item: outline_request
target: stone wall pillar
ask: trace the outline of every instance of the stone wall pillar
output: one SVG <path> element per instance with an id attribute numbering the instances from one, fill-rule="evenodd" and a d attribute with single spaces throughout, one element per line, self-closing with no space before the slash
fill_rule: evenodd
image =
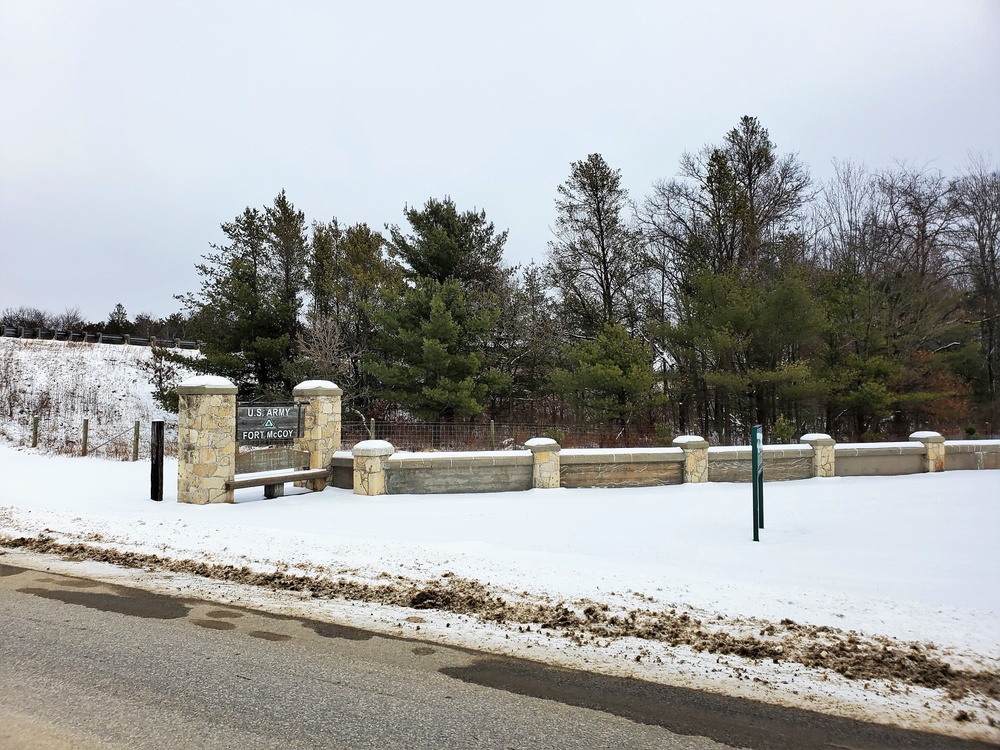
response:
<path id="1" fill-rule="evenodd" d="M 527 441 L 524 445 L 531 451 L 533 460 L 532 477 L 532 487 L 545 489 L 560 487 L 560 452 L 561 448 L 555 440 L 548 438 L 534 438 Z"/>
<path id="2" fill-rule="evenodd" d="M 303 404 L 303 436 L 295 440 L 295 449 L 310 452 L 309 469 L 321 469 L 330 467 L 333 455 L 341 446 L 341 406 L 342 390 L 333 383 L 325 380 L 311 380 L 299 384 L 293 390 L 293 397 L 296 403 Z M 297 482 L 295 486 L 306 487 L 314 491 L 322 491 L 327 485 L 328 479 L 315 479 Z"/>
<path id="3" fill-rule="evenodd" d="M 385 462 L 393 454 L 395 449 L 389 442 L 380 440 L 368 440 L 357 443 L 351 451 L 354 458 L 354 470 L 353 493 L 359 495 L 374 496 L 387 494 L 387 486 L 385 468 Z"/>
<path id="4" fill-rule="evenodd" d="M 932 431 L 921 431 L 912 433 L 908 438 L 912 441 L 918 441 L 924 444 L 925 449 L 924 472 L 937 472 L 944 471 L 945 465 L 945 438 L 939 433 Z"/>
<path id="5" fill-rule="evenodd" d="M 707 482 L 709 477 L 708 462 L 708 442 L 699 436 L 685 435 L 674 439 L 673 444 L 682 448 L 684 452 L 683 482 L 688 483 L 700 483 Z"/>
<path id="6" fill-rule="evenodd" d="M 178 502 L 198 504 L 219 503 L 233 503 L 233 490 L 226 488 L 235 475 L 236 441 L 236 386 L 227 379 L 215 376 L 197 376 L 184 381 L 176 388 L 179 400 L 178 441 Z"/>
<path id="7" fill-rule="evenodd" d="M 800 442 L 810 445 L 813 450 L 813 457 L 812 464 L 814 477 L 835 477 L 835 441 L 831 436 L 821 433 L 810 433 L 800 437 Z"/>

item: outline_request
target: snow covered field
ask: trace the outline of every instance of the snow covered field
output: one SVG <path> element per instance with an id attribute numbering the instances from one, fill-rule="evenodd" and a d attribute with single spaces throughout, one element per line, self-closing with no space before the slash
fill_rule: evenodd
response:
<path id="1" fill-rule="evenodd" d="M 473 495 L 360 497 L 335 488 L 265 501 L 259 488 L 238 491 L 235 506 L 189 506 L 176 503 L 176 463 L 168 463 L 165 502 L 148 501 L 148 464 L 48 456 L 0 445 L 0 534 L 149 556 L 140 560 L 149 585 L 332 618 L 377 630 L 402 632 L 574 666 L 719 691 L 864 718 L 997 740 L 1000 703 L 990 695 L 1000 664 L 1000 472 L 957 472 L 896 477 L 815 479 L 766 485 L 766 526 L 758 543 L 751 542 L 749 485 L 717 484 L 610 490 L 549 490 Z M 911 651 L 985 677 L 990 688 L 969 690 L 866 672 L 865 661 L 846 668 L 832 657 L 845 644 L 859 651 Z M 246 567 L 253 571 L 306 577 L 310 587 L 334 582 L 369 585 L 372 595 L 311 595 L 279 585 L 231 584 L 185 574 L 193 565 L 161 565 L 166 560 Z M 462 589 L 502 599 L 509 609 L 498 619 L 495 609 L 457 605 Z M 718 643 L 718 633 L 774 647 L 762 657 Z M 562 624 L 539 627 L 553 610 L 575 615 Z M 659 637 L 671 627 L 698 621 L 682 638 Z"/>

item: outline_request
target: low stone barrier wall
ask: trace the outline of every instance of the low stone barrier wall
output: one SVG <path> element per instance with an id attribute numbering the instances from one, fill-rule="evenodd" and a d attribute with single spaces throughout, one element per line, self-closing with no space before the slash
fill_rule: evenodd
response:
<path id="1" fill-rule="evenodd" d="M 509 451 L 436 454 L 397 454 L 388 459 L 385 464 L 387 494 L 472 493 L 527 490 L 532 488 L 532 454 L 529 450 L 519 451 Z"/>
<path id="2" fill-rule="evenodd" d="M 751 447 L 711 447 L 698 436 L 682 436 L 675 447 L 634 449 L 561 449 L 553 441 L 539 438 L 528 442 L 524 451 L 432 453 L 395 453 L 391 445 L 383 441 L 365 441 L 355 446 L 353 457 L 342 451 L 333 458 L 332 485 L 352 489 L 357 494 L 411 494 L 501 492 L 553 486 L 609 488 L 671 485 L 689 482 L 750 482 L 751 472 Z M 836 445 L 828 435 L 814 434 L 803 436 L 803 444 L 763 446 L 764 481 L 787 481 L 814 477 L 894 475 L 961 469 L 1000 469 L 1000 441 L 946 441 L 935 432 L 914 433 L 909 442 Z"/>
<path id="3" fill-rule="evenodd" d="M 958 440 L 945 442 L 945 470 L 1000 470 L 1000 440 L 994 441 L 975 441 Z"/>
<path id="4" fill-rule="evenodd" d="M 839 444 L 835 446 L 836 464 L 836 476 L 886 476 L 922 473 L 925 453 L 925 446 L 918 442 L 897 442 L 874 444 Z"/>
<path id="5" fill-rule="evenodd" d="M 678 447 L 653 449 L 574 449 L 561 451 L 560 457 L 561 467 L 560 486 L 569 488 L 590 487 L 601 487 L 605 488 L 654 486 L 678 484 L 683 482 L 684 451 Z"/>
<path id="6" fill-rule="evenodd" d="M 813 477 L 813 448 L 808 445 L 790 445 L 786 446 L 763 446 L 764 475 L 767 481 L 783 481 L 809 478 Z M 709 447 L 708 452 L 709 482 L 751 482 L 751 449 L 748 445 L 737 447 Z"/>

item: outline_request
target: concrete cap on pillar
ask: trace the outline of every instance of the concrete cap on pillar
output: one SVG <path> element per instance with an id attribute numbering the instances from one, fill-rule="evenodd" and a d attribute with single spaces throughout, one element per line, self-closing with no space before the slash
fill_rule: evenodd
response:
<path id="1" fill-rule="evenodd" d="M 945 438 L 939 433 L 935 431 L 917 431 L 909 435 L 909 439 L 912 441 L 931 442 L 944 442 Z"/>
<path id="2" fill-rule="evenodd" d="M 325 380 L 307 380 L 294 387 L 293 392 L 293 396 L 325 396 L 342 395 L 342 389 L 331 381 Z"/>
<path id="3" fill-rule="evenodd" d="M 352 449 L 352 455 L 356 457 L 359 456 L 386 456 L 391 455 L 395 452 L 395 448 L 388 441 L 380 440 L 367 440 L 356 443 Z"/>
<path id="4" fill-rule="evenodd" d="M 237 393 L 237 387 L 229 380 L 223 377 L 210 375 L 199 375 L 184 380 L 175 389 L 178 395 L 205 394 L 233 395 Z"/>
<path id="5" fill-rule="evenodd" d="M 549 438 L 532 438 L 525 442 L 524 446 L 533 452 L 554 452 L 559 451 L 561 447 L 556 440 Z"/>
<path id="6" fill-rule="evenodd" d="M 830 435 L 822 433 L 810 433 L 801 435 L 800 442 L 812 445 L 832 445 L 836 443 Z"/>
<path id="7" fill-rule="evenodd" d="M 708 448 L 708 443 L 703 437 L 695 435 L 683 435 L 674 438 L 672 443 L 682 448 Z"/>

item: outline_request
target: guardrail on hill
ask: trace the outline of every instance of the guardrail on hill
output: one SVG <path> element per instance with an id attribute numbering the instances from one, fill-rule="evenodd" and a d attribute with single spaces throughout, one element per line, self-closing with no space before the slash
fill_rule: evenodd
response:
<path id="1" fill-rule="evenodd" d="M 150 346 L 196 350 L 200 348 L 200 341 L 177 338 L 140 337 L 140 336 L 71 331 L 56 329 L 34 328 L 3 326 L 0 330 L 0 336 L 17 338 L 119 345 Z"/>

